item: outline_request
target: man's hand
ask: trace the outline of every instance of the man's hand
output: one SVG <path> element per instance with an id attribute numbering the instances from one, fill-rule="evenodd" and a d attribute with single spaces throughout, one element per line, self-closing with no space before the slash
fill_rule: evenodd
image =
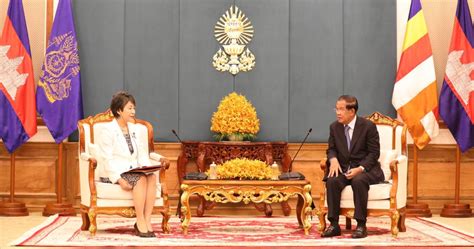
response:
<path id="1" fill-rule="evenodd" d="M 160 160 L 161 166 L 165 168 L 169 166 L 170 165 L 170 161 L 168 159 L 164 157 L 160 158 Z"/>
<path id="2" fill-rule="evenodd" d="M 339 174 L 340 171 L 342 174 L 342 170 L 338 161 L 336 157 L 330 159 L 330 165 L 328 177 L 333 177 L 333 176 L 337 177 Z"/>
<path id="3" fill-rule="evenodd" d="M 121 178 L 119 178 L 118 182 L 120 186 L 123 190 L 128 191 L 132 190 L 133 188 L 125 179 Z"/>
<path id="4" fill-rule="evenodd" d="M 347 179 L 351 179 L 360 174 L 364 171 L 363 170 L 361 167 L 359 167 L 355 168 L 349 169 L 345 176 L 346 176 Z"/>

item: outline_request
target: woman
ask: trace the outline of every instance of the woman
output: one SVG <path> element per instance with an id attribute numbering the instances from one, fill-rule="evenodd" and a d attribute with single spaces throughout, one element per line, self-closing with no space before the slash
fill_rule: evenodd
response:
<path id="1" fill-rule="evenodd" d="M 100 137 L 98 144 L 104 156 L 104 170 L 105 176 L 100 178 L 102 182 L 115 183 L 120 185 L 123 190 L 128 191 L 132 191 L 134 205 L 136 213 L 136 222 L 134 226 L 137 236 L 144 237 L 155 237 L 151 222 L 151 217 L 156 197 L 156 193 L 157 179 L 155 173 L 136 173 L 126 172 L 131 169 L 142 166 L 152 166 L 146 149 L 147 141 L 139 141 L 138 130 L 134 123 L 135 115 L 135 99 L 131 94 L 122 91 L 115 94 L 112 99 L 110 107 L 114 117 L 114 120 L 108 124 L 108 127 L 98 134 Z M 169 164 L 169 160 L 161 156 L 160 161 L 162 165 Z"/>

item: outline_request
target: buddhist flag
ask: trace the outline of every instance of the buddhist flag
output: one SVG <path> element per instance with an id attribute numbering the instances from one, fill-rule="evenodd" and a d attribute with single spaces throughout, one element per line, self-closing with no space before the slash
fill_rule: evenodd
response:
<path id="1" fill-rule="evenodd" d="M 0 42 L 0 135 L 8 151 L 11 153 L 33 136 L 37 132 L 36 115 L 35 89 L 32 62 L 27 28 L 22 4 L 22 0 L 10 0 L 7 14 Z"/>
<path id="2" fill-rule="evenodd" d="M 53 24 L 38 85 L 36 98 L 38 105 L 38 112 L 42 117 L 51 134 L 58 144 L 62 141 L 77 129 L 77 121 L 83 118 L 83 114 L 82 97 L 80 79 L 80 71 L 78 49 L 71 4 L 71 0 L 60 0 L 58 5 Z"/>
<path id="3" fill-rule="evenodd" d="M 439 100 L 440 104 L 440 114 L 443 119 L 456 140 L 460 148 L 463 152 L 474 146 L 474 52 L 473 48 L 474 40 L 474 32 L 468 4 L 466 0 L 459 0 L 458 3 L 451 40 L 444 80 Z"/>
<path id="4" fill-rule="evenodd" d="M 420 0 L 412 0 L 407 25 L 402 52 L 392 97 L 392 103 L 399 115 L 407 125 L 414 142 L 419 149 L 423 149 L 430 141 L 433 138 L 438 135 L 439 128 L 436 116 L 438 103 L 435 71 L 430 41 Z"/>

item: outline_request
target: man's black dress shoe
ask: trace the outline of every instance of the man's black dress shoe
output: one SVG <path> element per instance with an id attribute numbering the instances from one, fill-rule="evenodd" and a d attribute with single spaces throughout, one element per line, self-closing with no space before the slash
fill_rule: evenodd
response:
<path id="1" fill-rule="evenodd" d="M 365 226 L 357 226 L 356 230 L 352 233 L 352 238 L 356 238 L 355 239 L 359 238 L 363 238 L 367 237 L 367 227 Z"/>
<path id="2" fill-rule="evenodd" d="M 330 225 L 321 235 L 321 237 L 332 237 L 341 235 L 341 231 L 339 226 Z"/>

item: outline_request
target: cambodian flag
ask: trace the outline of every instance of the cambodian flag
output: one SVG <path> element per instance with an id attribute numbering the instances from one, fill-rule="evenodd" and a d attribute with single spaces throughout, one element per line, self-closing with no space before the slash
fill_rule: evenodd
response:
<path id="1" fill-rule="evenodd" d="M 454 24 L 445 75 L 443 84 L 439 99 L 439 113 L 447 125 L 457 142 L 462 152 L 466 152 L 469 148 L 474 147 L 474 65 L 474 52 L 473 48 L 474 40 L 474 31 L 468 4 L 466 0 L 459 0 L 457 6 L 456 17 L 454 20 Z"/>
<path id="2" fill-rule="evenodd" d="M 35 87 L 30 47 L 27 29 L 23 9 L 22 0 L 10 0 L 9 4 L 8 11 L 0 41 L 0 135 L 8 151 L 11 153 L 33 136 L 37 132 L 36 117 Z"/>
<path id="3" fill-rule="evenodd" d="M 71 3 L 71 0 L 60 0 L 57 9 L 52 28 L 38 85 L 37 92 L 38 113 L 42 116 L 45 123 L 57 144 L 62 141 L 77 129 L 77 121 L 83 118 L 83 114 L 82 97 L 80 79 L 80 70 L 78 50 Z"/>

